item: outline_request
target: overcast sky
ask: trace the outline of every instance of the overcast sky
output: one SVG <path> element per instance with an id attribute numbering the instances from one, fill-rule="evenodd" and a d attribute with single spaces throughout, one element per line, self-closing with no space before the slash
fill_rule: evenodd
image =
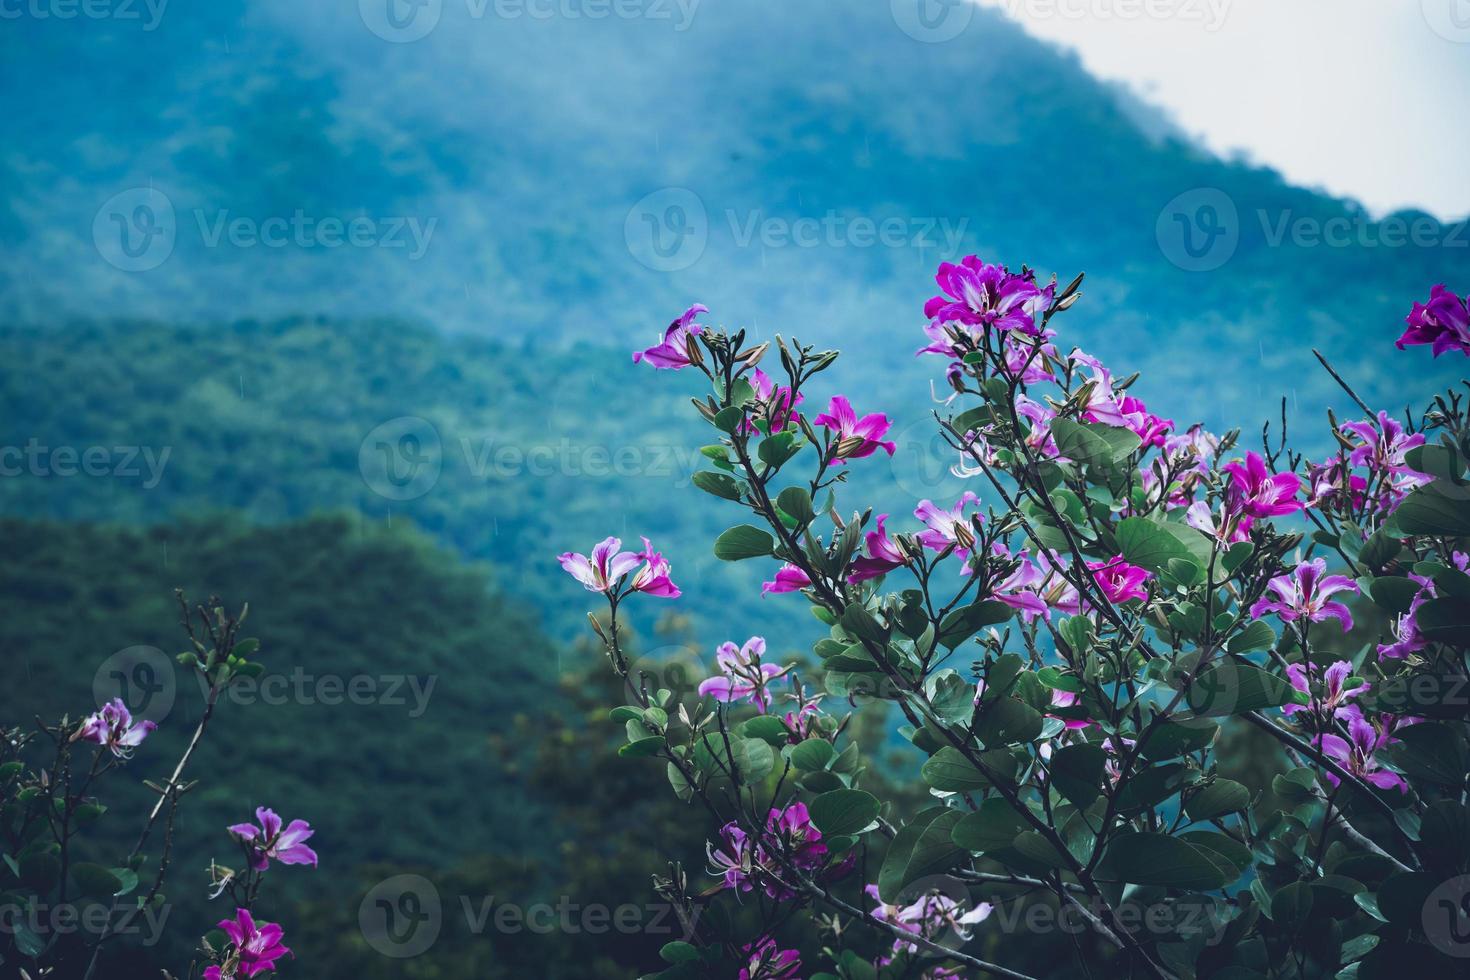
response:
<path id="1" fill-rule="evenodd" d="M 1004 8 L 1035 35 L 1073 47 L 1094 75 L 1125 82 L 1172 114 L 1181 127 L 1221 154 L 1239 151 L 1282 172 L 1290 181 L 1358 199 L 1378 214 L 1404 207 L 1420 207 L 1448 221 L 1470 216 L 1470 0 L 976 0 L 984 6 Z"/>

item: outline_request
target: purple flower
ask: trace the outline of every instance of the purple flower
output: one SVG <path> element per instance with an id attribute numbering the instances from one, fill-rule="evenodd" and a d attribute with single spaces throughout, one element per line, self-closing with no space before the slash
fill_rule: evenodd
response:
<path id="1" fill-rule="evenodd" d="M 96 743 L 109 749 L 114 756 L 124 758 L 130 756 L 132 749 L 139 745 L 157 727 L 156 723 L 146 720 L 135 722 L 128 708 L 121 698 L 114 698 L 82 722 L 75 738 Z"/>
<path id="2" fill-rule="evenodd" d="M 1024 550 L 1014 557 L 1020 559 L 1020 565 L 1002 581 L 993 586 L 991 597 L 1019 611 L 1024 621 L 1031 624 L 1038 615 L 1050 622 L 1053 609 L 1068 615 L 1076 615 L 1081 613 L 1080 597 L 1076 588 L 1065 575 L 1066 566 L 1057 555 L 1039 552 L 1035 563 L 1029 560 Z M 992 550 L 1003 558 L 1010 558 L 1003 545 L 997 542 Z"/>
<path id="3" fill-rule="evenodd" d="M 608 537 L 593 548 L 591 557 L 576 553 L 563 553 L 557 558 L 564 569 L 581 583 L 588 591 L 613 594 L 624 577 L 637 568 L 640 562 L 645 563 L 634 577 L 630 586 L 631 590 L 667 598 L 679 597 L 680 592 L 669 577 L 670 565 L 659 553 L 653 551 L 650 539 L 643 538 L 644 548 L 643 552 L 619 551 L 622 542 L 616 537 Z"/>
<path id="4" fill-rule="evenodd" d="M 754 888 L 755 860 L 755 851 L 749 838 L 733 820 L 720 830 L 720 840 L 718 844 L 707 844 L 706 852 L 710 865 L 711 873 L 722 878 L 725 888 L 748 892 Z"/>
<path id="5" fill-rule="evenodd" d="M 1341 430 L 1357 437 L 1358 442 L 1350 452 L 1348 460 L 1351 465 L 1366 468 L 1379 477 L 1382 509 L 1392 512 L 1410 490 L 1431 482 L 1432 477 L 1411 468 L 1404 457 L 1407 452 L 1424 444 L 1426 440 L 1422 433 L 1407 434 L 1404 426 L 1385 412 L 1378 412 L 1376 421 L 1362 421 L 1343 424 Z"/>
<path id="6" fill-rule="evenodd" d="M 1118 403 L 1120 412 L 1124 419 L 1126 427 L 1138 435 L 1144 448 L 1164 446 L 1169 432 L 1173 429 L 1175 422 L 1150 413 L 1142 401 L 1132 396 L 1125 396 Z"/>
<path id="7" fill-rule="evenodd" d="M 688 309 L 666 329 L 661 343 L 640 352 L 632 353 L 633 362 L 645 361 L 658 369 L 681 369 L 695 363 L 691 358 L 691 351 L 697 358 L 698 354 L 695 338 L 703 329 L 703 325 L 693 321 L 700 314 L 710 312 L 703 304 L 695 304 Z"/>
<path id="8" fill-rule="evenodd" d="M 1318 737 L 1318 747 L 1351 774 L 1379 788 L 1406 788 L 1402 778 L 1395 773 L 1379 768 L 1375 753 L 1392 739 L 1388 732 L 1381 733 L 1358 712 L 1353 712 L 1348 718 L 1349 741 L 1335 734 L 1325 733 Z M 1333 773 L 1324 771 L 1323 776 L 1331 785 L 1336 786 L 1341 782 Z"/>
<path id="9" fill-rule="evenodd" d="M 1346 690 L 1344 684 L 1351 675 L 1353 665 L 1348 661 L 1336 661 L 1321 674 L 1322 688 L 1320 696 L 1314 696 L 1307 671 L 1299 664 L 1292 664 L 1285 668 L 1292 687 L 1311 696 L 1309 707 L 1293 703 L 1282 706 L 1282 713 L 1288 716 L 1305 711 L 1331 714 L 1336 717 L 1347 717 L 1353 708 L 1346 701 L 1369 690 L 1367 683 Z M 1314 676 L 1320 671 L 1313 670 Z"/>
<path id="10" fill-rule="evenodd" d="M 318 855 L 303 842 L 314 836 L 314 832 L 306 821 L 298 819 L 283 828 L 281 819 L 271 808 L 259 807 L 255 812 L 259 826 L 251 824 L 238 824 L 227 828 L 229 833 L 247 847 L 250 854 L 250 865 L 253 870 L 265 871 L 272 859 L 286 865 L 308 864 L 317 867 Z"/>
<path id="11" fill-rule="evenodd" d="M 761 662 L 767 646 L 763 637 L 752 637 L 739 649 L 731 642 L 722 643 L 717 650 L 716 660 L 721 673 L 702 682 L 697 689 L 700 696 L 709 695 L 722 702 L 750 699 L 765 714 L 770 703 L 766 685 L 785 674 L 788 668 Z"/>
<path id="12" fill-rule="evenodd" d="M 239 908 L 234 919 L 223 920 L 217 924 L 229 937 L 235 948 L 228 956 L 223 966 L 212 966 L 206 969 L 203 975 L 204 980 L 226 980 L 237 977 L 248 978 L 274 969 L 274 962 L 283 956 L 291 956 L 291 951 L 280 942 L 283 932 L 278 924 L 262 922 L 258 926 L 247 909 Z"/>
<path id="13" fill-rule="evenodd" d="M 973 546 L 974 538 L 969 518 L 964 513 L 966 508 L 978 504 L 978 498 L 973 492 L 965 491 L 954 505 L 947 509 L 942 509 L 929 500 L 922 500 L 914 512 L 916 517 L 926 525 L 926 530 L 917 535 L 917 540 L 925 547 L 938 552 L 954 547 L 961 553 L 966 553 Z"/>
<path id="14" fill-rule="evenodd" d="M 874 413 L 858 418 L 846 396 L 838 395 L 832 398 L 827 412 L 817 415 L 812 421 L 832 431 L 836 438 L 836 463 L 851 458 L 862 458 L 872 455 L 880 446 L 891 456 L 896 448 L 895 443 L 881 441 L 891 424 L 885 415 Z"/>
<path id="15" fill-rule="evenodd" d="M 1417 622 L 1417 612 L 1422 605 L 1438 595 L 1432 580 L 1416 575 L 1410 575 L 1411 579 L 1421 587 L 1412 600 L 1409 609 L 1395 619 L 1391 627 L 1395 638 L 1393 643 L 1380 645 L 1376 648 L 1379 656 L 1394 659 L 1402 659 L 1427 647 L 1429 641 L 1420 631 Z"/>
<path id="16" fill-rule="evenodd" d="M 1232 509 L 1230 496 L 1227 492 L 1227 499 L 1222 504 L 1218 513 L 1212 512 L 1207 502 L 1203 500 L 1196 501 L 1187 508 L 1185 519 L 1186 524 L 1215 538 L 1223 543 L 1235 543 L 1248 540 L 1253 518 L 1236 510 Z"/>
<path id="17" fill-rule="evenodd" d="M 779 569 L 773 581 L 763 583 L 762 590 L 763 595 L 771 593 L 784 593 L 796 591 L 810 587 L 812 583 L 806 573 L 796 565 L 788 563 Z"/>
<path id="18" fill-rule="evenodd" d="M 1231 509 L 1254 518 L 1265 518 L 1290 514 L 1302 509 L 1302 504 L 1294 499 L 1301 488 L 1300 478 L 1294 473 L 1271 474 L 1262 456 L 1248 451 L 1244 462 L 1236 461 L 1221 467 L 1222 471 L 1231 475 L 1231 485 L 1226 497 Z"/>
<path id="19" fill-rule="evenodd" d="M 1094 580 L 1111 603 L 1119 603 L 1132 599 L 1147 600 L 1148 593 L 1143 583 L 1152 577 L 1152 573 L 1140 567 L 1127 563 L 1120 554 L 1105 562 L 1088 562 L 1087 566 L 1092 572 Z"/>
<path id="20" fill-rule="evenodd" d="M 1428 304 L 1415 303 L 1410 314 L 1406 318 L 1408 328 L 1395 344 L 1401 350 L 1408 346 L 1430 344 L 1435 357 L 1448 350 L 1458 350 L 1470 356 L 1470 317 L 1466 301 L 1448 290 L 1442 283 L 1433 287 Z"/>
<path id="21" fill-rule="evenodd" d="M 963 943 L 972 937 L 972 926 L 986 920 L 994 909 L 990 903 L 982 902 L 967 911 L 965 905 L 938 890 L 927 892 L 907 906 L 892 905 L 882 902 L 877 885 L 868 884 L 864 892 L 878 904 L 871 914 L 876 920 L 895 926 L 904 931 L 934 941 L 952 931 L 955 937 Z M 899 937 L 894 942 L 893 953 L 916 953 L 920 947 Z"/>
<path id="22" fill-rule="evenodd" d="M 1013 276 L 1004 266 L 986 264 L 974 255 L 964 258 L 960 264 L 941 263 L 935 279 L 945 295 L 933 297 L 925 305 L 925 317 L 942 324 L 959 323 L 969 326 L 1007 331 L 1014 330 L 1033 335 L 1037 333 L 1036 317 L 1051 305 L 1055 287 L 1048 285 L 1044 290 L 1036 286 L 1033 274 L 1028 271 Z"/>
<path id="23" fill-rule="evenodd" d="M 865 554 L 856 558 L 848 575 L 848 581 L 855 584 L 875 578 L 906 564 L 908 560 L 886 530 L 885 522 L 888 515 L 884 514 L 877 517 L 876 530 L 867 532 L 865 539 Z"/>
<path id="24" fill-rule="evenodd" d="M 752 373 L 752 386 L 769 422 L 769 431 L 774 434 L 783 430 L 795 418 L 800 418 L 794 409 L 804 401 L 804 395 L 798 393 L 793 401 L 791 388 L 779 385 L 759 368 L 755 368 Z M 743 424 L 743 434 L 750 434 L 756 430 L 753 424 L 747 418 Z"/>
<path id="25" fill-rule="evenodd" d="M 797 980 L 801 968 L 799 950 L 781 950 L 773 939 L 766 938 L 755 944 L 746 946 L 743 951 L 747 959 L 738 976 L 738 980 Z"/>
<path id="26" fill-rule="evenodd" d="M 1336 617 L 1340 622 L 1345 633 L 1353 628 L 1353 621 L 1350 611 L 1342 603 L 1330 600 L 1332 596 L 1341 592 L 1359 593 L 1359 588 L 1352 579 L 1340 575 L 1326 576 L 1326 560 L 1321 558 L 1298 565 L 1291 573 L 1272 578 L 1267 587 L 1276 597 L 1263 596 L 1250 607 L 1250 616 L 1258 619 L 1274 611 L 1285 623 L 1305 619 L 1311 622 L 1320 622 Z"/>

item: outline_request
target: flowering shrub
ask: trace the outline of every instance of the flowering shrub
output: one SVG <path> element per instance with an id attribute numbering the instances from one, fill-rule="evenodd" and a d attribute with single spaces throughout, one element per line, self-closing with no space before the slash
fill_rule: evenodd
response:
<path id="1" fill-rule="evenodd" d="M 630 697 L 610 714 L 627 729 L 620 756 L 663 760 L 672 792 L 710 816 L 707 878 L 691 883 L 682 868 L 661 885 L 691 926 L 689 940 L 664 946 L 665 976 L 875 978 L 1025 975 L 1004 964 L 1017 906 L 1054 911 L 1088 976 L 1370 978 L 1415 967 L 1448 976 L 1470 952 L 1470 809 L 1466 809 L 1470 506 L 1462 458 L 1470 437 L 1464 394 L 1449 391 L 1403 421 L 1371 409 L 1339 378 L 1366 418 L 1329 425 L 1336 455 L 1309 461 L 1266 428 L 1257 447 L 1153 414 L 1127 378 L 1078 349 L 1064 354 L 1054 322 L 1080 299 L 1081 277 L 1064 287 L 973 258 L 940 267 L 920 355 L 943 357 L 951 394 L 934 420 L 975 489 L 952 501 L 918 501 L 912 523 L 837 503 L 849 471 L 892 446 L 874 398 L 836 396 L 811 420 L 799 410 L 812 381 L 839 357 L 777 338 L 778 376 L 759 370 L 771 347 L 694 321 L 706 308 L 691 306 L 638 361 L 699 377 L 694 406 L 714 433 L 695 485 L 747 515 L 713 542 L 719 560 L 765 563 L 770 601 L 805 600 L 826 630 L 811 647 L 821 667 L 807 676 L 759 636 L 720 647 L 714 673 L 685 701 L 631 672 L 622 639 L 623 603 L 638 593 L 674 598 L 673 571 L 652 549 L 619 553 L 616 538 L 560 562 L 609 608 L 591 621 Z M 882 713 L 911 747 L 905 774 L 928 794 L 918 809 L 875 796 L 849 722 L 857 711 Z M 1427 305 L 1416 304 L 1399 344 L 1470 353 L 1465 301 L 1438 286 Z M 1222 739 L 1256 746 L 1266 784 L 1222 765 Z"/>
<path id="2" fill-rule="evenodd" d="M 105 778 L 146 750 L 155 722 L 135 719 L 123 699 L 113 699 L 78 723 L 65 718 L 32 734 L 19 728 L 1 733 L 0 750 L 0 895 L 5 905 L 0 957 L 8 976 L 90 978 L 117 975 L 103 963 L 105 945 L 136 930 L 140 919 L 162 911 L 180 801 L 197 783 L 184 775 L 213 718 L 222 694 L 238 679 L 259 677 L 264 666 L 249 659 L 260 644 L 239 634 L 246 614 L 228 615 L 217 599 L 192 609 L 180 593 L 178 600 L 190 648 L 177 656 L 180 664 L 198 677 L 205 701 L 194 733 L 166 780 L 146 783 L 158 796 L 131 851 L 112 866 L 78 860 L 86 828 L 108 811 L 96 796 Z M 236 910 L 200 943 L 206 965 L 196 964 L 184 975 L 212 980 L 255 977 L 273 972 L 277 961 L 290 955 L 277 924 L 255 921 L 251 911 L 270 863 L 317 865 L 317 854 L 304 843 L 314 833 L 303 819 L 285 825 L 271 809 L 256 809 L 258 824 L 240 824 L 221 830 L 222 841 L 233 839 L 241 849 L 242 871 L 212 862 L 209 899 L 228 895 Z M 143 853 L 151 843 L 157 855 Z"/>

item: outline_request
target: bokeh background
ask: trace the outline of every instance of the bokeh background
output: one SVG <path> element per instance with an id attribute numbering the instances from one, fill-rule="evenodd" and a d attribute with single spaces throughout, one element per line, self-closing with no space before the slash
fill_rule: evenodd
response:
<path id="1" fill-rule="evenodd" d="M 117 977 L 186 970 L 194 938 L 227 911 L 205 901 L 204 866 L 234 856 L 222 830 L 261 803 L 316 826 L 321 869 L 272 871 L 267 900 L 299 957 L 287 977 L 627 977 L 652 967 L 668 938 L 648 876 L 677 859 L 699 877 L 705 826 L 668 795 L 658 768 L 615 759 L 614 690 L 584 632 L 589 597 L 553 561 L 608 534 L 650 536 L 671 559 L 685 599 L 635 611 L 643 662 L 674 684 L 695 678 L 718 641 L 760 634 L 798 660 L 821 628 L 794 602 L 758 598 L 762 568 L 717 566 L 708 543 L 729 515 L 691 486 L 702 435 L 688 413 L 689 378 L 653 374 L 628 358 L 692 301 L 709 304 L 714 322 L 846 351 L 824 382 L 894 419 L 898 454 L 865 468 L 847 499 L 899 513 L 962 488 L 926 421 L 936 366 L 914 358 L 936 263 L 970 254 L 1088 283 L 1061 337 L 1142 378 L 1135 390 L 1161 415 L 1255 434 L 1285 413 L 1302 446 L 1321 448 L 1325 411 L 1348 401 L 1311 355 L 1319 347 L 1371 403 L 1394 411 L 1459 368 L 1391 349 L 1408 306 L 1440 281 L 1464 293 L 1470 258 L 1464 93 L 1470 81 L 1470 17 L 1451 0 L 1393 4 L 1181 0 L 1154 4 L 936 0 L 93 0 L 0 1 L 0 484 L 1 721 L 89 711 L 97 697 L 122 693 L 163 726 L 116 784 L 96 848 L 127 847 L 149 793 L 200 714 L 199 691 L 171 660 L 182 647 L 172 589 L 246 603 L 271 683 L 226 703 L 199 762 L 171 873 L 169 938 L 119 943 L 109 962 Z M 497 927 L 485 909 L 637 906 L 634 928 L 591 930 L 577 911 L 550 926 Z"/>

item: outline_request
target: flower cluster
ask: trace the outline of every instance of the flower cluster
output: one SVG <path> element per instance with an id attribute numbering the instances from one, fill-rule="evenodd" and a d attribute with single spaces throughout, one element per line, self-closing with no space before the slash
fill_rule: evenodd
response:
<path id="1" fill-rule="evenodd" d="M 1400 350 L 1413 345 L 1430 345 L 1435 357 L 1447 351 L 1456 350 L 1470 356 L 1470 312 L 1467 308 L 1467 301 L 1440 284 L 1433 287 L 1429 301 L 1425 303 L 1415 303 L 1406 320 L 1408 327 L 1396 343 Z"/>
<path id="2" fill-rule="evenodd" d="M 677 598 L 681 593 L 670 577 L 670 565 L 662 555 L 654 550 L 648 538 L 643 538 L 644 549 L 640 552 L 621 551 L 621 539 L 609 536 L 593 548 L 590 557 L 579 553 L 564 553 L 558 556 L 560 565 L 589 591 L 615 596 L 626 582 L 627 590 L 664 598 Z M 638 569 L 631 579 L 626 577 Z"/>
<path id="3" fill-rule="evenodd" d="M 791 869 L 802 875 L 814 874 L 824 869 L 828 859 L 828 848 L 821 833 L 811 822 L 807 807 L 802 802 L 793 802 L 781 809 L 773 808 L 768 813 L 763 841 L 752 840 L 734 820 L 720 829 L 718 842 L 706 845 L 711 874 L 721 878 L 724 888 L 747 892 L 758 886 L 772 899 L 789 899 L 800 893 Z M 834 874 L 847 870 L 839 865 Z"/>

